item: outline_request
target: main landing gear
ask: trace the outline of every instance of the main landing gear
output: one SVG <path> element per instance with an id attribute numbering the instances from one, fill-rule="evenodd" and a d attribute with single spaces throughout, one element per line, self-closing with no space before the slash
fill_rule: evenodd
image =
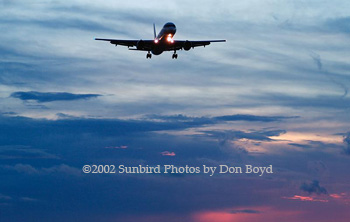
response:
<path id="1" fill-rule="evenodd" d="M 152 55 L 149 51 L 146 56 L 147 59 L 151 59 Z"/>
<path id="2" fill-rule="evenodd" d="M 177 59 L 178 55 L 178 53 L 177 55 L 175 50 L 173 56 L 172 54 L 172 59 Z"/>

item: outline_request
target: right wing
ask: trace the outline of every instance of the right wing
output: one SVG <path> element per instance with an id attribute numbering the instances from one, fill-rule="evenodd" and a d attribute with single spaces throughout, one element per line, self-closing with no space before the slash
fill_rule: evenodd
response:
<path id="1" fill-rule="evenodd" d="M 130 47 L 135 47 L 137 48 L 133 50 L 148 51 L 152 49 L 153 40 L 127 40 L 111 39 L 107 39 L 95 38 L 95 40 L 105 41 L 109 41 L 112 44 L 117 45 L 115 46 L 120 45 Z"/>

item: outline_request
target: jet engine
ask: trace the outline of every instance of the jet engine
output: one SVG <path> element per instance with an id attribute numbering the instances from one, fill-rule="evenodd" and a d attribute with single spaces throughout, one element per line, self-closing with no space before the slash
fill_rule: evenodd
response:
<path id="1" fill-rule="evenodd" d="M 145 44 L 143 40 L 139 40 L 137 43 L 137 49 L 141 50 L 142 49 L 143 49 Z"/>
<path id="2" fill-rule="evenodd" d="M 191 49 L 192 45 L 192 43 L 190 41 L 186 40 L 183 45 L 183 49 L 187 51 Z"/>

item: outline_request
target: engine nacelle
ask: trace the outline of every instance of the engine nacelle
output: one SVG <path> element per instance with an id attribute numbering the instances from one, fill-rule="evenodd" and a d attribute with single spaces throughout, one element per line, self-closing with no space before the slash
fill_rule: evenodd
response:
<path id="1" fill-rule="evenodd" d="M 183 45 L 183 49 L 186 51 L 190 50 L 192 46 L 192 43 L 190 41 L 186 40 Z"/>
<path id="2" fill-rule="evenodd" d="M 139 40 L 137 43 L 137 49 L 142 50 L 143 49 L 145 44 L 143 40 Z"/>

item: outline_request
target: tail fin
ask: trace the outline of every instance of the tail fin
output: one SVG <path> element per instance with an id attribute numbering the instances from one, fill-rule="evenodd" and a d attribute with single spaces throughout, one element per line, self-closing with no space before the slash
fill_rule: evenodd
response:
<path id="1" fill-rule="evenodd" d="M 156 39 L 156 32 L 155 23 L 153 23 L 154 35 L 154 39 Z"/>

